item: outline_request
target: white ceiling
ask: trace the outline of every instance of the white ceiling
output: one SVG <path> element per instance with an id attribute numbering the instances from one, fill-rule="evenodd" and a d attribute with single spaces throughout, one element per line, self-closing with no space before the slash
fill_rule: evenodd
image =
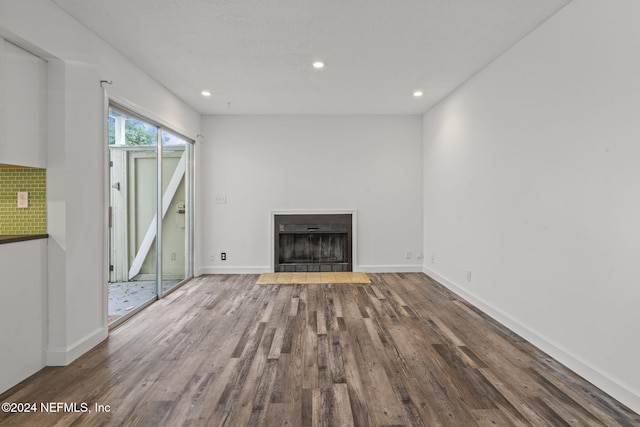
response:
<path id="1" fill-rule="evenodd" d="M 136 0 L 52 0 L 202 114 L 421 114 L 516 43 L 570 1 L 568 0 Z M 327 64 L 321 71 L 311 68 L 314 60 L 322 60 Z M 199 93 L 204 89 L 212 90 L 213 96 L 204 99 Z M 418 99 L 411 95 L 416 90 L 423 90 L 424 96 Z"/>

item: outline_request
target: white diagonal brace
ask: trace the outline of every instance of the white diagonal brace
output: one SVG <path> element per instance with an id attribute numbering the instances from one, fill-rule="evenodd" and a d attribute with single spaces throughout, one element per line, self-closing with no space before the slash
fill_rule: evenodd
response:
<path id="1" fill-rule="evenodd" d="M 133 261 L 128 274 L 130 280 L 134 277 L 139 274 L 142 265 L 148 254 L 152 244 L 155 239 L 157 231 L 157 213 L 153 218 L 149 227 Z M 181 181 L 185 174 L 186 168 L 186 150 L 180 159 L 171 179 L 163 196 L 162 203 L 162 218 L 164 218 L 170 204 L 173 199 Z"/>

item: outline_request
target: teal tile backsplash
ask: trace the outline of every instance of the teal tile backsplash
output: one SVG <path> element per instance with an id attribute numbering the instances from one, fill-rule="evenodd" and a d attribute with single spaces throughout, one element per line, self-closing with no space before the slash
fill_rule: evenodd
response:
<path id="1" fill-rule="evenodd" d="M 0 168 L 0 235 L 46 234 L 47 230 L 46 215 L 46 169 L 20 168 Z M 29 204 L 27 208 L 17 208 L 17 192 L 28 191 Z"/>

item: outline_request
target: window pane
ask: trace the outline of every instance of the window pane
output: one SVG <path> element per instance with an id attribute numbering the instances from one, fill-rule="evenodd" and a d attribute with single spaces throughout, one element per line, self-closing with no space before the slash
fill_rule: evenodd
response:
<path id="1" fill-rule="evenodd" d="M 163 129 L 162 134 L 162 141 L 164 146 L 186 146 L 187 142 L 188 141 L 179 136 L 169 132 Z"/>
<path id="2" fill-rule="evenodd" d="M 124 113 L 109 107 L 109 117 L 108 121 L 109 137 L 109 145 L 146 146 L 152 146 L 157 144 L 157 127 L 134 117 L 131 117 Z"/>

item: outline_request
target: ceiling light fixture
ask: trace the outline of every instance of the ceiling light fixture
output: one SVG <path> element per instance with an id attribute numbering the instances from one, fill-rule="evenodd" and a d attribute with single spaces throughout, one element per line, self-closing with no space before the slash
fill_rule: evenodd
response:
<path id="1" fill-rule="evenodd" d="M 202 96 L 207 97 L 209 97 L 213 94 L 208 90 L 203 90 L 201 93 Z"/>
<path id="2" fill-rule="evenodd" d="M 313 63 L 313 67 L 317 69 L 325 68 L 323 67 L 325 66 L 324 62 L 320 61 L 317 61 Z"/>
<path id="3" fill-rule="evenodd" d="M 413 94 L 414 97 L 421 97 L 423 96 L 423 92 L 421 91 L 415 91 Z"/>

